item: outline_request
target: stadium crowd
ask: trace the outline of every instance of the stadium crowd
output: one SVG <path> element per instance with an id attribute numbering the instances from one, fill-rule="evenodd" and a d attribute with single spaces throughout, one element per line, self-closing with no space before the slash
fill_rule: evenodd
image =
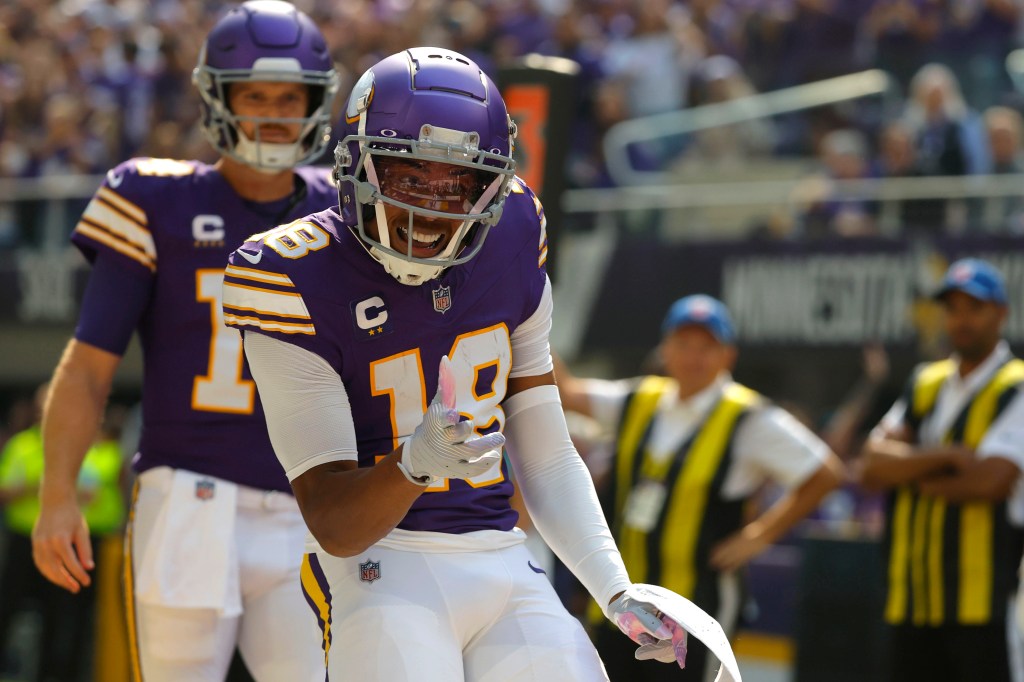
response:
<path id="1" fill-rule="evenodd" d="M 906 94 L 903 110 L 867 118 L 860 108 L 836 108 L 745 126 L 741 135 L 709 135 L 675 146 L 647 161 L 656 164 L 750 156 L 819 155 L 824 179 L 1015 172 L 1019 166 L 1021 120 L 1003 60 L 1019 42 L 1023 12 L 1014 0 L 877 0 L 851 3 L 838 0 L 495 0 L 486 2 L 423 0 L 334 1 L 307 0 L 296 3 L 320 24 L 343 77 L 342 92 L 370 63 L 406 45 L 431 44 L 450 47 L 476 59 L 491 76 L 521 56 L 533 52 L 570 58 L 580 63 L 582 84 L 574 126 L 569 172 L 572 187 L 613 185 L 601 159 L 600 136 L 621 120 L 726 100 L 875 67 L 889 71 Z M 197 126 L 198 102 L 189 81 L 201 39 L 226 3 L 168 0 L 147 3 L 109 0 L 15 0 L 0 7 L 0 178 L 97 173 L 130 156 L 210 158 Z M 830 200 L 827 181 L 805 187 L 801 219 L 767 231 L 792 236 L 873 232 L 878 224 L 879 206 Z M 962 227 L 965 219 L 946 215 L 942 202 L 919 203 L 900 208 L 909 223 L 933 225 L 938 212 L 943 223 Z M 1019 228 L 1019 206 L 977 207 L 996 231 Z"/>

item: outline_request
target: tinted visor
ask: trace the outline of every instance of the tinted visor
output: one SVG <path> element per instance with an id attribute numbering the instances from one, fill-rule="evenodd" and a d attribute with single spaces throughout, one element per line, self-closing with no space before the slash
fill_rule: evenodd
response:
<path id="1" fill-rule="evenodd" d="M 413 158 L 374 155 L 373 162 L 382 195 L 392 200 L 420 208 L 459 215 L 468 215 L 495 177 L 494 173 L 466 166 Z"/>

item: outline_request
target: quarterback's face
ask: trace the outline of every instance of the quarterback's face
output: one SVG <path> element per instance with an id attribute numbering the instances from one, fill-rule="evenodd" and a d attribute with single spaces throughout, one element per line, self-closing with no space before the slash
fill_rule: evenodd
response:
<path id="1" fill-rule="evenodd" d="M 1002 327 L 1007 313 L 1007 308 L 990 301 L 982 301 L 960 291 L 951 291 L 943 297 L 945 312 L 946 330 L 953 349 L 966 360 L 973 361 L 983 360 L 994 348 L 1000 339 Z"/>
<path id="2" fill-rule="evenodd" d="M 466 216 L 486 188 L 486 181 L 480 173 L 470 168 L 437 162 L 389 157 L 376 157 L 374 163 L 381 192 L 386 197 L 417 208 Z M 410 253 L 408 245 L 412 242 L 411 256 L 423 258 L 433 257 L 444 251 L 464 220 L 426 216 L 414 211 L 412 215 L 412 226 L 410 231 L 410 211 L 384 203 L 391 248 L 402 253 Z M 375 222 L 370 228 L 372 236 L 379 239 L 378 228 Z"/>
<path id="3" fill-rule="evenodd" d="M 661 357 L 668 375 L 679 383 L 681 397 L 687 398 L 710 386 L 722 371 L 731 370 L 735 357 L 735 347 L 721 343 L 704 327 L 697 325 L 684 325 L 666 335 L 661 344 Z"/>
<path id="4" fill-rule="evenodd" d="M 232 82 L 228 95 L 229 108 L 237 116 L 241 118 L 240 126 L 245 135 L 250 139 L 268 143 L 289 144 L 297 140 L 302 126 L 301 122 L 289 123 L 265 122 L 257 124 L 251 118 L 265 118 L 298 119 L 306 116 L 309 104 L 309 92 L 305 85 L 298 83 L 266 82 Z M 258 138 L 256 133 L 258 126 Z"/>

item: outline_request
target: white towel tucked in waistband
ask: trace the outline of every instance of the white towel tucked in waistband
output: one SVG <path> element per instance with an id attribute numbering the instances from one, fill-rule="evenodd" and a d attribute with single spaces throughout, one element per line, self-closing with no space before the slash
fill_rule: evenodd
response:
<path id="1" fill-rule="evenodd" d="M 238 487 L 232 483 L 187 471 L 159 468 L 142 473 L 140 477 L 141 490 L 162 491 L 164 496 L 148 539 L 137 538 L 145 543 L 144 552 L 136 567 L 136 596 L 140 603 L 169 607 L 216 609 L 224 617 L 234 617 L 242 613 L 239 579 L 239 560 L 234 536 Z"/>

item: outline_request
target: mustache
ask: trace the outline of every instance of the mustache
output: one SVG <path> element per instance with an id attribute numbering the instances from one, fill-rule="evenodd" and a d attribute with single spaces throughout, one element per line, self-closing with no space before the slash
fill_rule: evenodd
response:
<path id="1" fill-rule="evenodd" d="M 265 123 L 257 126 L 257 131 L 259 135 L 276 133 L 289 134 L 290 131 L 287 126 L 277 123 Z"/>

